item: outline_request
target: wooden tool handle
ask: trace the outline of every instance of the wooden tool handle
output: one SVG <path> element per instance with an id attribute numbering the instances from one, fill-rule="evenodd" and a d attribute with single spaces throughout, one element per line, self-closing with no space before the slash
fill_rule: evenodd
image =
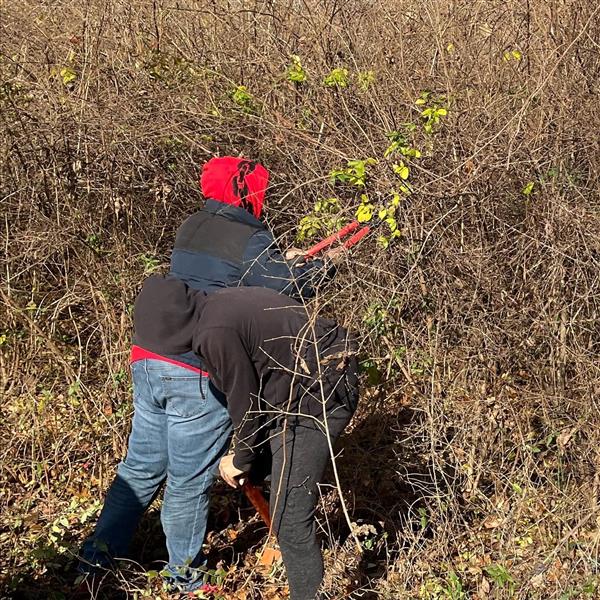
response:
<path id="1" fill-rule="evenodd" d="M 247 498 L 248 498 L 258 513 L 269 529 L 271 529 L 271 520 L 269 506 L 260 489 L 253 484 L 246 478 L 242 485 L 242 489 Z"/>

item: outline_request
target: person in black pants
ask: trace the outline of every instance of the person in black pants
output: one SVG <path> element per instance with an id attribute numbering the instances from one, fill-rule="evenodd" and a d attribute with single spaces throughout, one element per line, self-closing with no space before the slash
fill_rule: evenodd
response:
<path id="1" fill-rule="evenodd" d="M 219 290 L 209 295 L 192 289 L 173 277 L 154 276 L 147 279 L 136 301 L 134 312 L 134 342 L 159 354 L 192 351 L 202 359 L 214 385 L 224 393 L 234 428 L 233 452 L 220 460 L 220 473 L 230 485 L 237 487 L 239 478 L 248 474 L 265 446 L 269 446 L 272 457 L 271 482 L 271 513 L 274 533 L 278 538 L 287 572 L 292 600 L 311 600 L 317 597 L 323 574 L 323 564 L 314 519 L 318 496 L 318 485 L 331 454 L 331 448 L 352 417 L 358 402 L 356 345 L 345 329 L 328 319 L 313 319 L 301 304 L 272 290 L 252 287 Z"/>

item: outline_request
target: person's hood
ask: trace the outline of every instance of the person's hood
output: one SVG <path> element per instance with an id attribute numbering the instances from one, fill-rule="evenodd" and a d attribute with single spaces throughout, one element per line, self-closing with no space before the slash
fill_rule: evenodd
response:
<path id="1" fill-rule="evenodd" d="M 263 166 L 256 162 L 247 159 L 227 156 L 211 158 L 203 167 L 200 179 L 201 191 L 205 198 L 215 200 L 227 204 L 243 207 L 257 218 L 261 216 L 264 200 L 265 192 L 267 188 L 269 179 L 269 173 Z"/>
<path id="2" fill-rule="evenodd" d="M 193 335 L 206 300 L 206 292 L 194 290 L 175 277 L 154 275 L 146 279 L 134 305 L 134 344 L 158 354 L 181 354 L 191 351 Z"/>

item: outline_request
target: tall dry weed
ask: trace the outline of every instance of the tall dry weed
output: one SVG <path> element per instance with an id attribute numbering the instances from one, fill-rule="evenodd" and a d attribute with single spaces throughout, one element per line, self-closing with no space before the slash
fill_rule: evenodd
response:
<path id="1" fill-rule="evenodd" d="M 146 273 L 165 267 L 177 224 L 202 203 L 196 182 L 200 164 L 215 154 L 243 154 L 261 160 L 273 173 L 267 218 L 285 246 L 293 244 L 299 223 L 319 198 L 338 197 L 342 212 L 350 219 L 360 202 L 360 190 L 332 184 L 328 174 L 352 159 L 374 158 L 364 190 L 374 202 L 386 202 L 401 184 L 383 155 L 391 140 L 385 136 L 408 122 L 418 125 L 413 141 L 424 155 L 411 163 L 412 194 L 404 196 L 396 215 L 402 235 L 383 250 L 370 238 L 352 253 L 322 297 L 326 310 L 359 332 L 365 371 L 362 407 L 338 463 L 352 518 L 365 527 L 363 564 L 344 575 L 345 530 L 335 495 L 324 493 L 322 528 L 330 537 L 328 556 L 333 594 L 395 598 L 593 598 L 598 592 L 600 419 L 599 412 L 600 111 L 600 7 L 583 0 L 456 0 L 404 0 L 400 2 L 274 1 L 33 2 L 12 0 L 2 4 L 0 53 L 1 190 L 2 204 L 0 366 L 3 407 L 1 487 L 2 570 L 7 593 L 29 596 L 63 588 L 66 559 L 82 538 L 126 444 L 130 406 L 127 364 L 131 303 Z M 425 89 L 443 98 L 448 112 L 431 134 L 424 134 L 416 100 Z M 307 78 L 295 84 L 285 77 L 296 54 Z M 322 84 L 333 69 L 347 69 L 347 86 Z M 232 574 L 228 590 L 240 583 Z"/>

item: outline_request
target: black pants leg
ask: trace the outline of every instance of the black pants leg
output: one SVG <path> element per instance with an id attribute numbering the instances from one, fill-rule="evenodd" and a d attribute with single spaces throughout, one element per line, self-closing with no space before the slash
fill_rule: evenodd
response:
<path id="1" fill-rule="evenodd" d="M 272 454 L 271 505 L 274 532 L 278 539 L 287 573 L 292 600 L 315 600 L 323 576 L 323 561 L 319 543 L 316 536 L 315 511 L 318 500 L 318 485 L 331 455 L 324 429 L 313 419 L 303 416 L 294 416 L 286 419 L 282 428 L 273 434 L 270 442 Z M 350 420 L 353 411 L 343 405 L 328 417 L 329 434 L 333 444 Z"/>

